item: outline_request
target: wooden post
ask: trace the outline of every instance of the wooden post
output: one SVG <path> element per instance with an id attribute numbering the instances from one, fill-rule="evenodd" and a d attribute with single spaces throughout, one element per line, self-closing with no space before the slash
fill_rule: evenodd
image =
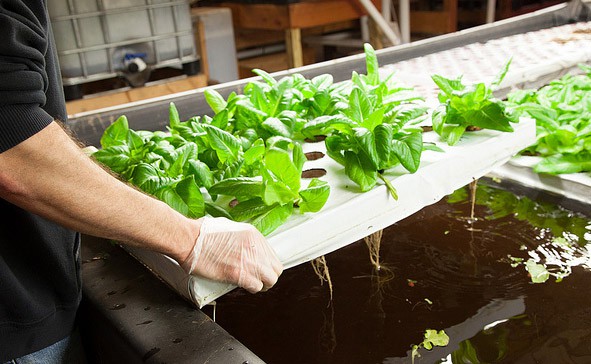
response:
<path id="1" fill-rule="evenodd" d="M 207 56 L 207 52 L 205 36 L 205 32 L 204 23 L 200 20 L 198 18 L 194 24 L 195 33 L 194 31 L 195 45 L 200 56 L 200 64 L 202 72 L 206 77 L 209 82 L 209 61 Z"/>
<path id="2" fill-rule="evenodd" d="M 444 0 L 443 7 L 445 14 L 441 16 L 447 16 L 447 29 L 445 29 L 445 33 L 451 33 L 457 31 L 457 20 L 458 0 Z"/>
<path id="3" fill-rule="evenodd" d="M 377 50 L 380 49 L 384 48 L 383 35 L 381 29 L 380 29 L 372 18 L 368 18 L 369 37 L 369 41 L 373 48 Z"/>
<path id="4" fill-rule="evenodd" d="M 290 28 L 285 30 L 285 35 L 286 47 L 288 58 L 288 68 L 294 68 L 303 66 L 303 56 L 301 40 L 301 28 Z"/>

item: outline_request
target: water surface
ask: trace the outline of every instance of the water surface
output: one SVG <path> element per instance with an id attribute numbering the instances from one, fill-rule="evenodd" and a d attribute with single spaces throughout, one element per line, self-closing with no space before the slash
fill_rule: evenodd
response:
<path id="1" fill-rule="evenodd" d="M 383 231 L 380 256 L 383 269 L 377 273 L 371 264 L 366 246 L 363 240 L 326 256 L 334 290 L 332 302 L 327 283 L 321 284 L 309 263 L 285 271 L 276 286 L 268 292 L 255 295 L 237 289 L 217 301 L 216 319 L 219 324 L 268 363 L 411 363 L 411 346 L 420 343 L 426 329 L 444 330 L 450 338 L 449 346 L 428 351 L 421 349 L 414 363 L 591 363 L 591 275 L 588 270 L 589 256 L 586 245 L 591 239 L 591 217 L 563 209 L 539 196 L 534 199 L 481 184 L 478 189 L 474 219 L 470 218 L 469 192 L 466 188 Z M 532 275 L 545 283 L 532 283 Z"/>

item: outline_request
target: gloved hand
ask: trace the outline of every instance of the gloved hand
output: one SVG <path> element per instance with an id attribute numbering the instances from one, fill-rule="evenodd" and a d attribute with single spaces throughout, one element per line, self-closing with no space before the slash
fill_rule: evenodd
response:
<path id="1" fill-rule="evenodd" d="M 232 221 L 226 218 L 217 218 L 203 217 L 200 232 L 192 252 L 181 265 L 186 272 L 214 280 L 230 283 L 244 288 L 250 292 L 254 293 L 271 288 L 276 282 L 283 269 L 282 265 L 262 234 L 252 225 Z"/>

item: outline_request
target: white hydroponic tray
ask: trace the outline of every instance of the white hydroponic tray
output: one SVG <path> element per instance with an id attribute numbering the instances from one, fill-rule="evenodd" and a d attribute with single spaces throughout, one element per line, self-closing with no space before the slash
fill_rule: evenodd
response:
<path id="1" fill-rule="evenodd" d="M 398 201 L 392 198 L 384 185 L 380 185 L 368 192 L 362 193 L 345 175 L 344 168 L 326 156 L 318 160 L 306 162 L 304 169 L 321 168 L 328 172 L 322 179 L 327 181 L 331 188 L 330 197 L 321 212 L 294 215 L 282 226 L 268 237 L 269 242 L 286 268 L 307 262 L 357 241 L 398 221 L 441 199 L 455 190 L 483 176 L 504 163 L 521 150 L 535 141 L 535 122 L 530 119 L 524 119 L 515 126 L 513 134 L 485 130 L 467 133 L 455 146 L 449 147 L 433 132 L 424 133 L 424 140 L 436 143 L 444 152 L 424 151 L 419 171 L 413 174 L 407 173 L 400 167 L 387 171 L 386 176 L 391 180 L 399 195 Z M 137 248 L 125 248 L 177 291 L 201 308 L 236 287 L 195 276 L 187 275 L 175 261 L 164 255 Z M 304 152 L 325 151 L 324 143 L 309 143 L 304 145 Z"/>
<path id="2" fill-rule="evenodd" d="M 464 83 L 490 82 L 500 71 L 508 60 L 512 60 L 507 74 L 500 87 L 510 89 L 517 86 L 527 88 L 540 86 L 539 82 L 549 81 L 559 77 L 567 71 L 581 63 L 591 62 L 591 22 L 578 22 L 490 40 L 482 43 L 474 43 L 429 54 L 380 67 L 380 73 L 384 76 L 395 72 L 395 79 L 414 88 L 418 92 L 429 100 L 436 100 L 439 90 L 430 75 L 437 74 L 450 78 L 455 78 L 461 75 Z M 536 86 L 531 86 L 532 81 Z"/>
<path id="3" fill-rule="evenodd" d="M 587 173 L 579 173 L 556 175 L 534 173 L 532 167 L 540 161 L 540 157 L 528 156 L 516 156 L 507 163 L 496 168 L 488 174 L 491 177 L 511 180 L 519 183 L 525 186 L 545 191 L 564 196 L 564 197 L 591 205 L 591 174 Z"/>

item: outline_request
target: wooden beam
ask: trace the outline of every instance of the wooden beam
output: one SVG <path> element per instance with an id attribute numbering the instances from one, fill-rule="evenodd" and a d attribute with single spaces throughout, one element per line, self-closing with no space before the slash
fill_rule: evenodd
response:
<path id="1" fill-rule="evenodd" d="M 458 11 L 458 0 L 443 0 L 443 9 L 438 11 L 412 11 L 410 14 L 410 24 L 412 32 L 428 34 L 443 34 L 457 31 Z"/>
<path id="2" fill-rule="evenodd" d="M 236 49 L 241 50 L 249 48 L 274 44 L 285 42 L 285 33 L 281 30 L 267 30 L 247 29 L 237 28 L 234 29 Z M 359 27 L 359 23 L 355 20 L 351 20 L 342 22 L 304 29 L 302 29 L 302 38 L 321 34 L 354 29 Z"/>
<path id="3" fill-rule="evenodd" d="M 290 26 L 293 28 L 306 28 L 344 21 L 358 19 L 362 16 L 368 14 L 358 1 L 354 0 L 338 0 L 336 1 L 313 1 L 309 2 L 305 1 L 294 3 L 289 5 Z M 381 7 L 381 1 L 374 0 L 373 2 L 379 10 Z"/>
<path id="4" fill-rule="evenodd" d="M 253 4 L 231 3 L 220 3 L 219 6 L 227 7 L 231 9 L 235 28 L 254 29 L 283 30 L 297 28 L 308 28 L 357 19 L 362 16 L 367 14 L 361 5 L 355 0 L 324 0 L 322 1 L 305 1 L 289 4 Z M 372 0 L 378 9 L 381 9 L 381 2 L 377 0 Z"/>
<path id="5" fill-rule="evenodd" d="M 303 66 L 303 57 L 301 39 L 301 28 L 293 28 L 285 30 L 286 49 L 288 57 L 288 68 L 294 68 Z"/>
<path id="6" fill-rule="evenodd" d="M 234 30 L 236 50 L 240 50 L 280 43 L 285 42 L 285 36 L 284 31 L 278 30 L 263 30 L 251 29 L 235 28 Z"/>
<path id="7" fill-rule="evenodd" d="M 444 0 L 443 5 L 443 9 L 446 16 L 447 22 L 447 28 L 446 32 L 449 33 L 457 31 L 457 22 L 458 4 L 458 0 Z"/>
<path id="8" fill-rule="evenodd" d="M 284 30 L 290 27 L 289 21 L 288 6 L 271 4 L 252 4 L 230 3 L 220 3 L 219 6 L 230 8 L 232 12 L 233 23 L 235 28 L 252 29 Z"/>
<path id="9" fill-rule="evenodd" d="M 104 94 L 96 95 L 91 95 L 85 98 L 78 100 L 74 100 L 66 103 L 66 107 L 68 115 L 72 115 L 83 112 L 95 110 L 125 104 L 130 102 L 152 98 L 195 89 L 207 86 L 207 78 L 203 73 L 178 80 L 174 80 L 170 81 L 164 80 L 159 81 L 154 84 L 142 87 L 111 91 Z"/>
<path id="10" fill-rule="evenodd" d="M 411 13 L 410 23 L 412 32 L 428 34 L 444 34 L 453 32 L 457 30 L 457 15 L 453 16 L 445 12 L 439 11 L 415 11 Z"/>
<path id="11" fill-rule="evenodd" d="M 239 74 L 240 78 L 254 77 L 256 75 L 252 73 L 252 69 L 257 68 L 262 69 L 270 73 L 284 70 L 288 68 L 288 56 L 286 52 L 280 52 L 278 53 L 270 54 L 241 60 L 238 62 Z M 303 59 L 304 65 L 315 63 L 315 53 L 313 48 L 303 48 Z"/>
<path id="12" fill-rule="evenodd" d="M 194 38 L 196 47 L 200 56 L 200 60 L 201 72 L 205 75 L 208 80 L 209 78 L 209 60 L 207 54 L 207 50 L 205 36 L 205 29 L 203 21 L 197 19 L 194 23 Z"/>

